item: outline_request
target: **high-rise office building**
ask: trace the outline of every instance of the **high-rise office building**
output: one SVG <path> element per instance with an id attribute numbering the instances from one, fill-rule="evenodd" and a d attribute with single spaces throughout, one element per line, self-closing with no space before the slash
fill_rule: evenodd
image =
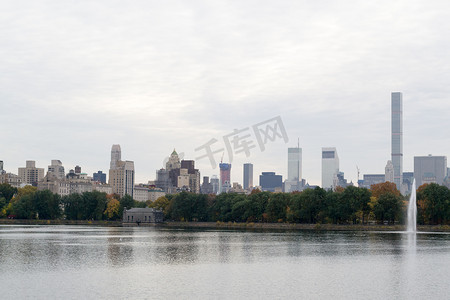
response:
<path id="1" fill-rule="evenodd" d="M 219 192 L 226 192 L 225 189 L 227 188 L 231 188 L 230 173 L 231 175 L 231 164 L 227 163 L 221 163 L 219 164 L 220 172 L 220 179 Z"/>
<path id="2" fill-rule="evenodd" d="M 169 193 L 172 186 L 171 181 L 169 177 L 169 171 L 168 171 L 165 169 L 161 169 L 156 171 L 156 178 L 155 183 L 156 187 L 162 189 L 163 192 L 164 190 L 164 193 Z"/>
<path id="3" fill-rule="evenodd" d="M 133 197 L 134 195 L 134 190 L 133 192 L 135 176 L 134 163 L 133 161 L 122 161 L 120 160 L 115 162 L 115 168 L 109 170 L 109 184 L 112 188 L 112 192 L 122 197 L 127 194 Z"/>
<path id="4" fill-rule="evenodd" d="M 105 184 L 106 184 L 106 174 L 101 171 L 96 172 L 98 173 L 93 173 L 93 179 L 94 181 L 99 182 Z"/>
<path id="5" fill-rule="evenodd" d="M 432 183 L 443 184 L 445 178 L 447 174 L 447 156 L 435 156 L 430 155 L 426 156 L 414 156 L 414 178 L 416 181 L 416 188 L 425 183 Z"/>
<path id="6" fill-rule="evenodd" d="M 35 161 L 26 161 L 26 167 L 24 167 L 18 168 L 18 175 L 21 179 L 23 183 L 32 185 L 36 186 L 39 181 L 43 179 L 44 175 L 44 168 L 36 168 L 35 163 Z"/>
<path id="7" fill-rule="evenodd" d="M 396 185 L 398 190 L 401 190 L 403 169 L 403 118 L 402 113 L 403 109 L 402 100 L 402 92 L 393 92 L 391 95 L 391 159 L 394 169 L 394 182 Z"/>
<path id="8" fill-rule="evenodd" d="M 327 189 L 334 189 L 334 177 L 338 174 L 339 170 L 339 160 L 336 149 L 335 147 L 323 147 L 322 150 L 322 188 Z"/>
<path id="9" fill-rule="evenodd" d="M 166 169 L 169 173 L 169 178 L 173 187 L 177 187 L 178 185 L 178 176 L 180 175 L 181 163 L 178 154 L 174 149 L 169 158 L 169 159 L 166 164 Z"/>
<path id="10" fill-rule="evenodd" d="M 245 190 L 249 189 L 253 187 L 253 164 L 249 163 L 245 163 L 243 166 L 243 187 Z"/>
<path id="11" fill-rule="evenodd" d="M 385 175 L 383 174 L 365 174 L 363 175 L 363 179 L 364 180 L 360 181 L 359 187 L 366 188 L 370 189 L 372 185 L 381 183 L 385 182 Z"/>
<path id="12" fill-rule="evenodd" d="M 0 160 L 0 174 L 6 173 L 5 172 L 3 168 L 3 162 L 4 161 Z"/>
<path id="13" fill-rule="evenodd" d="M 178 175 L 177 183 L 179 188 L 188 187 L 190 191 L 196 193 L 200 193 L 200 173 L 198 169 L 195 169 L 195 164 L 194 160 L 182 160 L 180 164 L 180 168 L 179 171 L 180 175 Z M 179 181 L 182 180 L 182 182 Z"/>
<path id="14" fill-rule="evenodd" d="M 210 180 L 210 182 L 212 186 L 212 193 L 214 194 L 218 194 L 220 189 L 219 186 L 220 188 L 220 183 L 219 183 L 220 181 L 218 177 L 217 179 L 217 175 L 213 175 Z"/>
<path id="15" fill-rule="evenodd" d="M 121 150 L 120 145 L 116 144 L 113 144 L 111 150 L 111 156 L 110 169 L 115 169 L 116 167 L 116 163 L 121 160 Z"/>
<path id="16" fill-rule="evenodd" d="M 134 195 L 134 182 L 135 178 L 134 161 L 121 161 L 121 150 L 120 145 L 112 145 L 111 154 L 111 160 L 109 174 L 109 178 L 108 182 L 112 189 L 112 192 L 122 197 L 127 194 L 133 197 Z"/>
<path id="17" fill-rule="evenodd" d="M 201 193 L 204 194 L 209 194 L 213 193 L 213 187 L 211 183 L 209 182 L 209 178 L 208 176 L 204 176 L 203 178 L 203 182 L 201 186 Z"/>
<path id="18" fill-rule="evenodd" d="M 275 172 L 262 172 L 262 175 L 260 175 L 259 180 L 262 191 L 279 192 L 283 191 L 282 190 L 282 175 L 276 175 Z"/>

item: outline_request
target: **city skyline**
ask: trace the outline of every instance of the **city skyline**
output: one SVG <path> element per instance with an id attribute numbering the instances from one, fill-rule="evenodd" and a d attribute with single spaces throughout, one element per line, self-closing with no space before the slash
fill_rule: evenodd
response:
<path id="1" fill-rule="evenodd" d="M 143 3 L 135 7 L 101 1 L 84 5 L 66 3 L 63 8 L 57 1 L 48 1 L 45 5 L 30 1 L 4 4 L 0 16 L 11 25 L 0 30 L 3 54 L 0 60 L 1 77 L 0 118 L 3 122 L 0 155 L 5 170 L 16 173 L 26 160 L 35 160 L 37 167 L 45 168 L 54 160 L 60 160 L 67 171 L 79 164 L 89 175 L 100 170 L 108 172 L 110 145 L 120 144 L 127 158 L 135 162 L 136 183 L 155 179 L 155 170 L 164 167 L 164 160 L 175 147 L 188 160 L 200 156 L 194 150 L 214 138 L 220 139 L 238 128 L 245 128 L 277 116 L 281 117 L 290 142 L 275 141 L 262 150 L 236 155 L 231 163 L 231 181 L 242 182 L 242 164 L 248 162 L 254 164 L 254 175 L 272 171 L 287 176 L 287 147 L 295 147 L 299 137 L 302 150 L 302 176 L 311 184 L 321 185 L 321 147 L 334 146 L 339 153 L 340 169 L 348 180 L 356 183 L 358 166 L 362 174 L 383 174 L 387 161 L 391 159 L 390 94 L 397 91 L 403 92 L 403 172 L 413 172 L 414 156 L 449 156 L 450 137 L 444 129 L 449 127 L 450 95 L 448 64 L 450 60 L 448 33 L 450 4 L 445 1 L 411 3 L 407 1 L 374 3 L 345 3 L 330 1 L 315 3 L 305 1 L 255 5 L 251 3 L 214 3 L 209 5 L 195 1 L 188 4 Z M 219 175 L 219 169 L 212 170 L 208 159 L 195 161 L 203 176 Z M 104 14 L 111 16 L 108 22 L 102 22 Z"/>

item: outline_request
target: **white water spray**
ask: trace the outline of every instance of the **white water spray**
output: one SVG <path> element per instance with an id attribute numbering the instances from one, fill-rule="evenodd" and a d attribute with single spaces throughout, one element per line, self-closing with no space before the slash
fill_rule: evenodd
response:
<path id="1" fill-rule="evenodd" d="M 410 232 L 416 232 L 417 215 L 416 194 L 416 187 L 415 178 L 413 181 L 410 199 L 409 202 L 407 214 L 407 231 Z"/>

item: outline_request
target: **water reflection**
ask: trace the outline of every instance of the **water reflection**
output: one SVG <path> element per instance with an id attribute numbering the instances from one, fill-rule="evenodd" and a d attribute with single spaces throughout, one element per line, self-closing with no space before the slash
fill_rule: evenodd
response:
<path id="1" fill-rule="evenodd" d="M 155 248 L 155 257 L 156 261 L 170 264 L 189 263 L 194 263 L 198 260 L 199 247 L 198 243 L 199 239 L 198 235 L 186 234 L 182 232 L 174 231 L 164 231 L 164 235 L 158 240 L 158 244 Z"/>
<path id="2" fill-rule="evenodd" d="M 50 289 L 52 298 L 90 298 L 94 295 L 116 298 L 127 298 L 131 290 L 146 290 L 154 298 L 192 298 L 202 296 L 206 298 L 243 298 L 242 289 L 253 298 L 309 298 L 312 294 L 320 298 L 346 298 L 349 294 L 362 298 L 444 298 L 449 294 L 447 285 L 442 282 L 442 278 L 450 278 L 450 234 L 426 234 L 410 235 L 398 232 L 317 232 L 311 231 L 283 232 L 207 230 L 178 230 L 155 228 L 117 228 L 72 226 L 9 227 L 5 229 L 0 226 L 0 282 L 5 286 L 16 286 L 20 284 L 30 286 L 29 290 L 7 289 L 3 298 L 33 298 L 33 292 L 40 291 L 41 295 L 46 295 Z M 50 284 L 57 279 L 62 288 L 54 290 Z M 76 289 L 77 294 L 71 294 Z"/>
<path id="3" fill-rule="evenodd" d="M 132 245 L 133 239 L 133 231 L 127 232 L 127 236 L 122 235 L 122 231 L 121 228 L 111 228 L 107 233 L 107 250 L 108 260 L 111 266 L 122 266 L 127 264 L 133 261 L 133 249 Z"/>

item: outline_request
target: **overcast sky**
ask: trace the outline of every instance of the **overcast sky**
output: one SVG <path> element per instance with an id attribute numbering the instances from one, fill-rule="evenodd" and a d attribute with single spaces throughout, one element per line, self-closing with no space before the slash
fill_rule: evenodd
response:
<path id="1" fill-rule="evenodd" d="M 446 1 L 118 1 L 16 1 L 2 1 L 0 12 L 0 156 L 6 170 L 17 174 L 17 168 L 25 165 L 25 160 L 36 160 L 37 166 L 47 168 L 53 158 L 61 160 L 67 171 L 80 164 L 83 172 L 108 171 L 112 144 L 121 144 L 123 159 L 135 161 L 136 183 L 155 179 L 155 172 L 174 148 L 188 159 L 194 159 L 203 153 L 193 151 L 213 138 L 219 140 L 213 147 L 223 147 L 223 136 L 278 116 L 284 124 L 289 142 L 279 138 L 266 144 L 266 149 L 252 148 L 248 158 L 244 153 L 236 154 L 232 163 L 232 181 L 242 181 L 242 163 L 254 163 L 255 183 L 261 171 L 272 171 L 287 176 L 287 147 L 296 146 L 298 137 L 303 151 L 303 177 L 311 184 L 321 184 L 321 147 L 336 147 L 340 160 L 340 168 L 348 179 L 356 181 L 356 164 L 361 170 L 361 174 L 382 173 L 390 154 L 390 94 L 394 91 L 403 91 L 404 145 L 404 171 L 413 171 L 413 157 L 420 155 L 449 155 L 450 135 L 450 2 Z M 195 162 L 203 177 L 218 174 L 218 169 L 212 169 L 207 158 Z"/>

